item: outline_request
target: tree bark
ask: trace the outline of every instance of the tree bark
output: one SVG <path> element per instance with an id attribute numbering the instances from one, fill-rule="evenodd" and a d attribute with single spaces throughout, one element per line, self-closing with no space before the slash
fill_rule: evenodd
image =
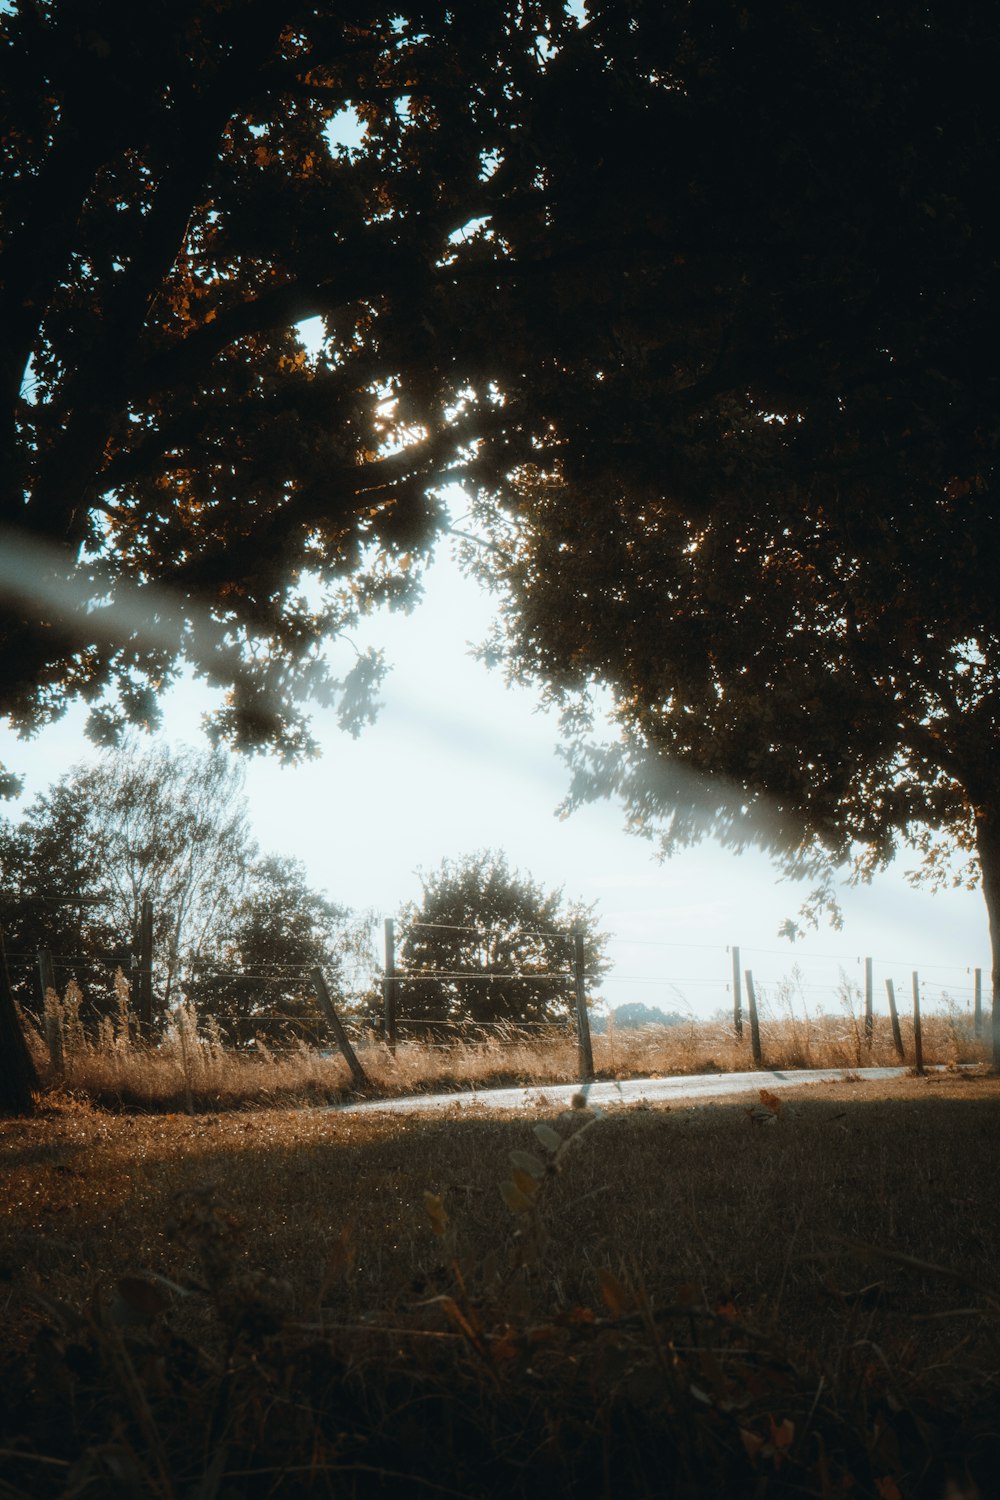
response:
<path id="1" fill-rule="evenodd" d="M 34 1112 L 34 1094 L 41 1086 L 21 1027 L 9 982 L 5 958 L 0 954 L 0 1116 L 27 1116 Z"/>
<path id="2" fill-rule="evenodd" d="M 1000 1072 L 1000 797 L 989 805 L 976 810 L 976 838 L 981 870 L 982 888 L 988 915 L 991 946 L 992 1009 L 991 1035 L 992 1039 L 992 1066 L 994 1071 Z"/>

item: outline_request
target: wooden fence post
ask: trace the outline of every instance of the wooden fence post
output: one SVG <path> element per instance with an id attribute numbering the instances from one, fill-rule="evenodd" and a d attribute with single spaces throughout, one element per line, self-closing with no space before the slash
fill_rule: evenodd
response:
<path id="1" fill-rule="evenodd" d="M 982 969 L 977 967 L 974 971 L 974 1034 L 976 1038 L 980 1038 L 982 1034 Z"/>
<path id="2" fill-rule="evenodd" d="M 755 1066 L 759 1067 L 763 1066 L 762 1052 L 754 982 L 752 972 L 749 968 L 745 973 L 745 978 L 750 1026 L 752 1056 Z"/>
<path id="3" fill-rule="evenodd" d="M 737 1038 L 741 1039 L 743 1034 L 740 955 L 740 948 L 732 945 L 733 1003 L 734 1029 Z"/>
<path id="4" fill-rule="evenodd" d="M 905 1052 L 901 1034 L 895 996 L 893 979 L 887 978 L 885 982 L 895 1051 L 900 1059 L 904 1059 Z"/>
<path id="5" fill-rule="evenodd" d="M 919 977 L 917 971 L 912 971 L 912 981 L 914 1028 L 915 1072 L 919 1075 L 924 1075 L 919 988 Z"/>
<path id="6" fill-rule="evenodd" d="M 394 919 L 386 918 L 384 922 L 385 964 L 383 984 L 384 1028 L 387 1043 L 391 1052 L 396 1053 L 396 980 L 394 930 Z"/>
<path id="7" fill-rule="evenodd" d="M 137 1011 L 140 1039 L 149 1040 L 152 1032 L 152 975 L 153 953 L 153 902 L 147 895 L 142 899 L 139 932 L 139 959 L 137 979 Z"/>
<path id="8" fill-rule="evenodd" d="M 317 996 L 337 1043 L 348 1064 L 357 1088 L 365 1089 L 369 1088 L 369 1081 L 363 1068 L 355 1053 L 347 1034 L 334 1007 L 324 974 L 318 966 L 311 971 L 311 977 L 316 990 Z"/>
<path id="9" fill-rule="evenodd" d="M 64 1054 L 62 1030 L 57 1016 L 53 1014 L 47 1003 L 47 995 L 49 991 L 58 995 L 51 949 L 39 949 L 37 956 L 42 1002 L 43 1027 L 51 1065 L 56 1076 L 62 1076 L 64 1069 Z"/>
<path id="10" fill-rule="evenodd" d="M 864 1026 L 866 1043 L 870 1050 L 873 1044 L 874 1026 L 873 995 L 873 961 L 871 957 L 865 957 L 865 975 Z"/>
<path id="11" fill-rule="evenodd" d="M 576 928 L 573 933 L 573 962 L 575 986 L 578 1033 L 578 1050 L 581 1081 L 588 1082 L 594 1079 L 594 1071 L 592 1045 L 587 1004 L 584 947 L 584 933 Z"/>

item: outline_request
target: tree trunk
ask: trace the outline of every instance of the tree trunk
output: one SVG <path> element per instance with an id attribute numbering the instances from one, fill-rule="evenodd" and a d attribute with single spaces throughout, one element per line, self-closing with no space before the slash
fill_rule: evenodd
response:
<path id="1" fill-rule="evenodd" d="M 991 946 L 992 1000 L 992 1068 L 1000 1073 L 1000 800 L 995 804 L 976 811 L 976 838 L 981 870 L 982 888 L 988 915 Z"/>
<path id="2" fill-rule="evenodd" d="M 39 1088 L 39 1080 L 19 1020 L 7 973 L 5 958 L 0 963 L 0 1116 L 24 1116 L 32 1114 L 34 1109 L 34 1094 Z"/>

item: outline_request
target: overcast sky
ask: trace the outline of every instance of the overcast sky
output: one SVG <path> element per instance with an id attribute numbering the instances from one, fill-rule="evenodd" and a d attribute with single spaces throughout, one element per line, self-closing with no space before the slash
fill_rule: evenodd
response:
<path id="1" fill-rule="evenodd" d="M 559 820 L 554 812 L 566 789 L 566 772 L 557 757 L 558 727 L 553 717 L 539 712 L 535 693 L 506 688 L 501 675 L 471 659 L 469 645 L 487 634 L 491 602 L 443 552 L 431 567 L 424 601 L 411 616 L 379 614 L 354 639 L 383 646 L 392 665 L 378 721 L 355 741 L 338 728 L 332 714 L 316 714 L 322 759 L 296 768 L 258 757 L 247 765 L 247 788 L 257 838 L 264 849 L 302 859 L 312 881 L 337 900 L 387 916 L 420 893 L 419 871 L 479 848 L 504 849 L 511 864 L 572 897 L 596 902 L 615 966 L 603 988 L 612 1005 L 636 1001 L 704 1016 L 731 1004 L 729 944 L 740 944 L 741 958 L 774 1004 L 780 982 L 798 963 L 803 975 L 798 1004 L 835 1007 L 840 974 L 860 985 L 865 954 L 876 959 L 876 1004 L 884 1006 L 884 977 L 894 977 L 899 997 L 908 1004 L 911 969 L 919 968 L 928 1001 L 944 987 L 962 1005 L 971 1000 L 973 966 L 989 967 L 985 912 L 979 892 L 914 893 L 896 869 L 870 887 L 844 892 L 845 929 L 813 933 L 793 946 L 777 936 L 781 921 L 796 914 L 806 888 L 787 883 L 764 854 L 733 855 L 709 841 L 658 864 L 649 843 L 623 832 L 621 810 L 605 802 Z M 28 745 L 0 733 L 0 758 L 26 775 L 29 796 L 93 752 L 82 736 L 83 712 L 75 711 Z M 187 685 L 167 696 L 163 736 L 173 743 L 200 743 L 200 715 L 210 702 L 202 690 Z"/>

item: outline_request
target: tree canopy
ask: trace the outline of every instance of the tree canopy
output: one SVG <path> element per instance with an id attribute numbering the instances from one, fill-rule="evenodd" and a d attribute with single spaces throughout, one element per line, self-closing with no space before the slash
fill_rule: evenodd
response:
<path id="1" fill-rule="evenodd" d="M 396 985 L 397 1016 L 415 1028 L 445 1023 L 491 1025 L 499 1022 L 540 1024 L 565 1019 L 575 1010 L 572 931 L 583 931 L 586 974 L 595 992 L 608 965 L 604 951 L 606 936 L 598 930 L 594 906 L 565 900 L 562 890 L 546 891 L 535 879 L 511 869 L 503 852 L 485 850 L 443 863 L 423 879 L 421 901 L 408 904 L 400 913 L 398 957 L 401 976 Z"/>
<path id="2" fill-rule="evenodd" d="M 368 921 L 309 886 L 304 865 L 293 859 L 271 856 L 258 859 L 249 868 L 243 892 L 228 906 L 225 928 L 211 951 L 198 956 L 189 966 L 185 993 L 205 1019 L 215 1020 L 230 1043 L 243 1046 L 252 1039 L 285 1042 L 294 1037 L 318 1041 L 327 1037 L 328 1024 L 315 992 L 310 970 L 320 968 L 339 1006 L 343 990 L 359 962 L 369 971 L 374 966 Z"/>
<path id="3" fill-rule="evenodd" d="M 595 132 L 590 151 L 562 149 L 551 169 L 568 205 L 582 203 L 589 171 L 599 163 L 622 185 L 615 221 L 627 250 L 614 260 L 614 289 L 633 309 L 586 330 L 591 365 L 530 394 L 550 418 L 550 433 L 534 460 L 479 501 L 492 544 L 478 566 L 503 591 L 505 631 L 494 647 L 513 673 L 542 681 L 578 727 L 593 684 L 612 686 L 621 741 L 603 749 L 576 736 L 571 800 L 611 792 L 624 798 L 633 826 L 659 831 L 667 848 L 710 830 L 735 843 L 759 836 L 799 868 L 863 851 L 862 869 L 886 862 L 901 841 L 912 844 L 936 872 L 948 845 L 979 855 L 995 930 L 1000 935 L 1000 784 L 996 767 L 1000 650 L 994 493 L 998 383 L 989 347 L 1000 278 L 984 185 L 995 175 L 1000 137 L 988 73 L 1000 56 L 996 18 L 936 5 L 892 5 L 848 20 L 815 6 L 781 6 L 758 16 L 724 5 L 699 20 L 677 6 L 637 26 L 635 57 L 659 84 L 634 91 L 635 74 L 618 68 L 606 94 L 616 100 L 618 155 Z M 664 150 L 627 179 L 625 142 L 644 116 Z M 589 28 L 620 33 L 610 5 L 595 13 Z M 566 315 L 582 322 L 579 296 Z"/>
<path id="4" fill-rule="evenodd" d="M 0 211 L 0 317 L 6 334 L 0 372 L 0 517 L 5 524 L 0 708 L 27 731 L 59 714 L 73 696 L 95 702 L 91 730 L 99 739 L 156 717 L 156 695 L 184 661 L 231 694 L 214 727 L 241 745 L 277 744 L 288 755 L 310 746 L 299 694 L 337 703 L 349 728 L 364 718 L 379 662 L 363 659 L 346 679 L 333 676 L 320 647 L 373 602 L 409 600 L 441 517 L 429 491 L 459 451 L 448 417 L 468 379 L 436 326 L 460 276 L 478 284 L 486 269 L 460 255 L 462 229 L 488 210 L 495 154 L 519 127 L 522 100 L 541 74 L 545 52 L 572 23 L 558 4 L 380 7 L 331 8 L 311 0 L 158 0 L 138 10 L 125 0 L 78 6 L 17 1 L 0 16 L 4 85 L 0 130 L 8 160 Z M 305 320 L 321 319 L 322 351 L 311 356 L 297 330 Z M 342 118 L 364 128 L 361 148 L 342 146 Z"/>

